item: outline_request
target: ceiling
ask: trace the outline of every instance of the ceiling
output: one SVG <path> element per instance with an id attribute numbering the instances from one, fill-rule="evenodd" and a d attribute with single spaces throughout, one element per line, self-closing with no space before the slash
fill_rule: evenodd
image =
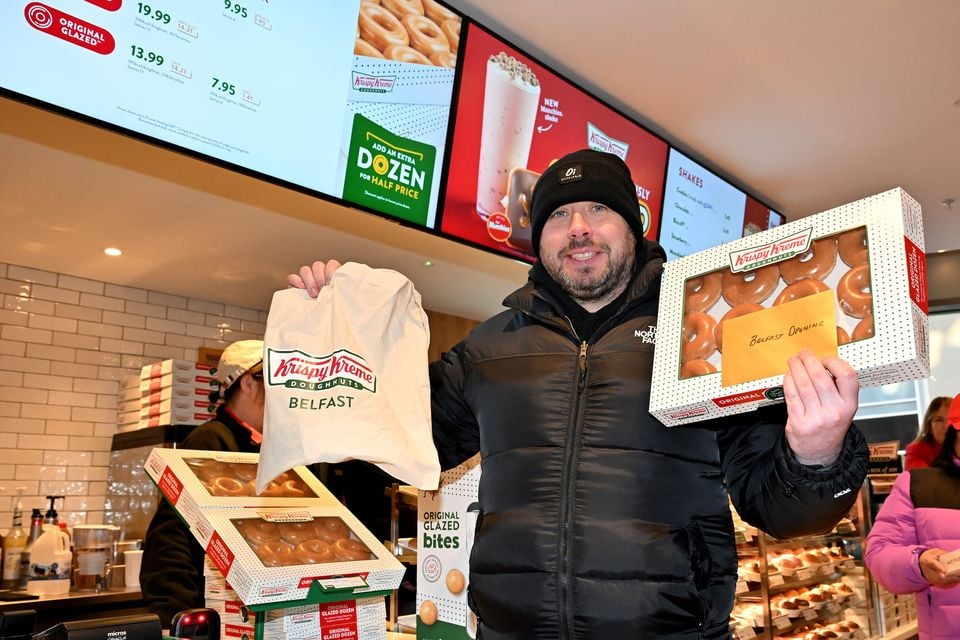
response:
<path id="1" fill-rule="evenodd" d="M 954 0 L 862 0 L 793 2 L 672 0 L 593 0 L 587 14 L 580 0 L 449 0 L 449 3 L 671 141 L 685 153 L 751 191 L 791 220 L 901 185 L 923 205 L 927 252 L 960 249 L 960 37 L 960 4 Z M 284 275 L 310 259 L 331 257 L 400 270 L 414 280 L 427 308 L 479 320 L 499 310 L 502 297 L 525 279 L 526 265 L 268 183 L 0 97 L 0 261 L 241 306 L 267 309 L 272 291 L 284 287 Z M 100 252 L 107 245 L 123 246 L 125 256 L 112 260 Z M 952 209 L 942 202 L 956 198 Z"/>

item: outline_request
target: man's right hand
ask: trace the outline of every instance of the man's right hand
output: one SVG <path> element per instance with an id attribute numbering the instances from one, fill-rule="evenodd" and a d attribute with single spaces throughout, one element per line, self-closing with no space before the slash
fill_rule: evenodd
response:
<path id="1" fill-rule="evenodd" d="M 332 279 L 334 272 L 341 267 L 341 263 L 335 260 L 324 261 L 316 261 L 311 265 L 305 265 L 301 267 L 298 272 L 287 276 L 287 282 L 289 286 L 296 288 L 305 289 L 311 297 L 317 297 L 321 288 L 329 283 Z"/>

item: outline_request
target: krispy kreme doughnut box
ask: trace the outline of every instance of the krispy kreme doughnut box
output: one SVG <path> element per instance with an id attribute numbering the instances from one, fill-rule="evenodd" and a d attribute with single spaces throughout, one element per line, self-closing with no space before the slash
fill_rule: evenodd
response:
<path id="1" fill-rule="evenodd" d="M 856 370 L 862 387 L 871 387 L 929 376 L 926 270 L 920 204 L 898 188 L 665 263 L 661 288 L 650 411 L 668 427 L 744 412 L 783 401 L 782 386 L 787 350 L 808 339 L 835 341 L 837 353 Z M 778 373 L 749 379 L 751 372 L 764 371 L 754 360 L 771 360 Z M 810 322 L 810 308 L 824 311 L 817 322 Z M 729 341 L 724 365 L 724 333 L 737 339 Z M 828 319 L 832 308 L 836 326 Z"/>
<path id="2" fill-rule="evenodd" d="M 320 602 L 331 602 L 383 595 L 399 587 L 405 568 L 341 503 L 326 506 L 316 505 L 286 508 L 264 507 L 224 509 L 203 509 L 191 531 L 206 552 L 207 556 L 244 604 L 257 610 L 273 609 L 277 605 L 292 606 Z"/>

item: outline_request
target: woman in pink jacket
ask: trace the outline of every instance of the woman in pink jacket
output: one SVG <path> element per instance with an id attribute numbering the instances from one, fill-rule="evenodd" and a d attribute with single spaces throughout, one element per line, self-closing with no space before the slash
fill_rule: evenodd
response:
<path id="1" fill-rule="evenodd" d="M 865 562 L 879 583 L 894 594 L 916 593 L 918 614 L 918 629 L 921 640 L 960 639 L 960 573 L 949 575 L 939 560 L 941 555 L 960 548 L 960 441 L 957 429 L 951 426 L 947 431 L 943 446 L 932 467 L 916 469 L 901 474 L 897 479 L 889 496 L 883 504 L 867 539 Z"/>

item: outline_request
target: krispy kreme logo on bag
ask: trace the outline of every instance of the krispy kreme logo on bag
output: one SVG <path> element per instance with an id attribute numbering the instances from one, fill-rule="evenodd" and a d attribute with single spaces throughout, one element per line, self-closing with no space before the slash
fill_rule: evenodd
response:
<path id="1" fill-rule="evenodd" d="M 611 137 L 606 134 L 590 122 L 588 122 L 588 147 L 596 151 L 601 151 L 617 155 L 620 159 L 625 161 L 629 148 L 629 144 Z"/>
<path id="2" fill-rule="evenodd" d="M 267 348 L 267 383 L 271 385 L 310 391 L 321 391 L 343 386 L 359 390 L 365 390 L 376 393 L 376 376 L 363 357 L 342 349 L 325 356 L 314 356 L 298 350 L 279 351 Z"/>
<path id="3" fill-rule="evenodd" d="M 773 242 L 739 251 L 730 252 L 730 268 L 732 272 L 750 271 L 765 265 L 785 260 L 805 253 L 809 250 L 811 242 L 812 227 L 790 236 Z"/>

